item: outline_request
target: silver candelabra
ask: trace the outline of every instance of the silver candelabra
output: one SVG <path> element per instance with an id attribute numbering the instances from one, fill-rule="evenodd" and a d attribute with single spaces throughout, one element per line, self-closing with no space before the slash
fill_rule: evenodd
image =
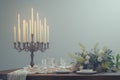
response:
<path id="1" fill-rule="evenodd" d="M 34 40 L 34 34 L 31 34 L 31 42 L 22 42 L 24 43 L 20 42 L 14 42 L 14 48 L 20 52 L 23 51 L 30 52 L 31 54 L 30 53 L 31 59 L 30 64 L 32 68 L 34 65 L 34 52 L 41 50 L 39 51 L 43 52 L 47 49 L 49 48 L 49 42 L 46 43 L 42 42 L 37 42 L 39 41 L 35 42 L 34 42 L 33 38 Z"/>

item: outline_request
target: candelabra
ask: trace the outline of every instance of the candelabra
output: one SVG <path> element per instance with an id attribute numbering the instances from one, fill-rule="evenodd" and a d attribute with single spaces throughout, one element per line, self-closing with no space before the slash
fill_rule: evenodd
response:
<path id="1" fill-rule="evenodd" d="M 22 42 L 14 42 L 14 48 L 20 52 L 23 51 L 30 52 L 31 54 L 30 53 L 31 59 L 30 64 L 32 68 L 34 65 L 34 52 L 41 50 L 39 51 L 43 52 L 47 49 L 49 48 L 49 42 L 46 43 L 42 42 L 34 42 L 34 34 L 31 34 L 31 42 L 26 42 L 20 43 Z"/>

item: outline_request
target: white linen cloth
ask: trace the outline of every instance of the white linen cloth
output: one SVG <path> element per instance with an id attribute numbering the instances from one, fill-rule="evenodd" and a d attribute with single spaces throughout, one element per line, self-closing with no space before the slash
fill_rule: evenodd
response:
<path id="1" fill-rule="evenodd" d="M 21 70 L 18 70 L 11 72 L 7 74 L 7 80 L 26 80 L 26 77 L 28 73 L 29 72 L 23 69 L 19 69 Z"/>
<path id="2" fill-rule="evenodd" d="M 66 68 L 68 67 L 63 66 L 55 67 L 51 66 L 53 67 L 41 67 L 41 68 L 36 65 L 33 67 L 32 67 L 28 65 L 29 66 L 22 68 L 24 69 L 21 69 L 11 72 L 7 74 L 7 80 L 26 80 L 27 75 L 29 74 L 42 73 L 53 73 L 57 71 L 71 71 Z"/>

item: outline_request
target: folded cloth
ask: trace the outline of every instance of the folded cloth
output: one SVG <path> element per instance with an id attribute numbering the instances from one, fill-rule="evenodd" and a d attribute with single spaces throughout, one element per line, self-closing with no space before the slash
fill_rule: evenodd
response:
<path id="1" fill-rule="evenodd" d="M 7 80 L 26 80 L 26 77 L 28 73 L 29 72 L 23 69 L 19 69 L 21 70 L 18 70 L 11 72 L 7 74 Z"/>

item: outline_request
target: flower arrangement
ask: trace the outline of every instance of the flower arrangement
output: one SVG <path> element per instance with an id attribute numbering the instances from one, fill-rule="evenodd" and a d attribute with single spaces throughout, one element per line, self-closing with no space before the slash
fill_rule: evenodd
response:
<path id="1" fill-rule="evenodd" d="M 112 50 L 111 50 L 106 47 L 104 47 L 101 49 L 98 48 L 98 43 L 96 43 L 92 49 L 90 49 L 92 50 L 88 52 L 86 49 L 86 47 L 82 44 L 81 43 L 79 44 L 82 51 L 80 52 L 78 52 L 74 54 L 69 54 L 70 58 L 75 59 L 75 64 L 74 68 L 75 66 L 75 71 L 79 70 L 81 66 L 83 69 L 92 69 L 98 72 L 105 72 L 109 70 L 113 67 L 114 64 L 113 59 L 114 59 L 112 54 Z"/>

